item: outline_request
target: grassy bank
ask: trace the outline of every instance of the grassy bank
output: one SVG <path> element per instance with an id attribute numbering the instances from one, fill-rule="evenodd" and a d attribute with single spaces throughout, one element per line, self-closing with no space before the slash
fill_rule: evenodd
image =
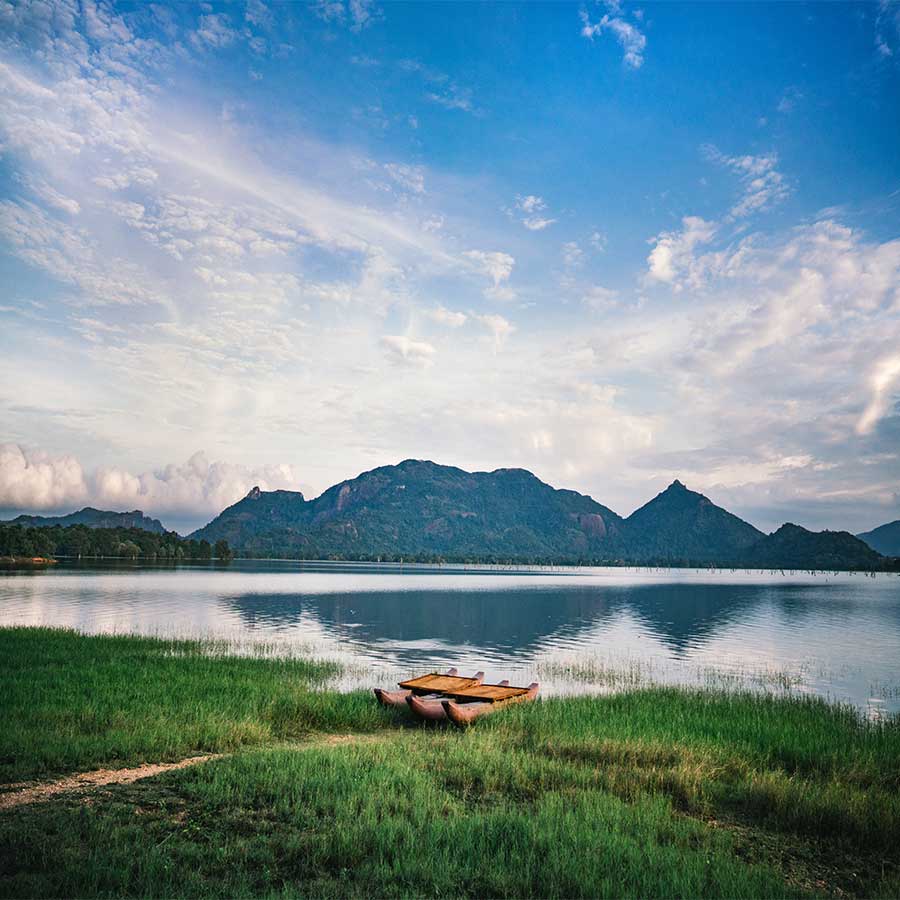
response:
<path id="1" fill-rule="evenodd" d="M 0 667 L 6 694 L 0 708 L 0 754 L 6 778 L 175 758 L 199 751 L 232 751 L 225 758 L 137 783 L 95 791 L 89 804 L 74 795 L 0 813 L 0 896 L 717 896 L 900 896 L 900 724 L 866 725 L 853 712 L 815 701 L 651 688 L 604 698 L 553 700 L 501 712 L 466 733 L 413 726 L 378 709 L 368 696 L 317 690 L 331 674 L 328 664 L 218 657 L 203 645 L 132 638 L 85 638 L 66 632 L 0 629 Z"/>
<path id="2" fill-rule="evenodd" d="M 132 636 L 88 637 L 64 630 L 35 628 L 0 629 L 0 683 L 4 695 L 0 708 L 0 783 L 97 767 L 179 759 L 191 753 L 224 751 L 296 738 L 314 731 L 367 730 L 386 726 L 385 720 L 362 693 L 343 695 L 320 690 L 339 669 L 334 663 L 291 659 L 260 659 L 225 655 L 226 646 L 192 641 L 174 641 Z"/>

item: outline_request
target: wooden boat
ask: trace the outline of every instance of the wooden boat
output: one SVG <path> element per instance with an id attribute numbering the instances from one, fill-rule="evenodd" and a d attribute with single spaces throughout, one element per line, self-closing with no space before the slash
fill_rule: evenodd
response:
<path id="1" fill-rule="evenodd" d="M 466 727 L 483 715 L 489 714 L 507 704 L 532 701 L 538 696 L 539 684 L 534 682 L 526 688 L 508 687 L 497 685 L 482 685 L 455 692 L 452 698 L 444 699 L 442 704 L 446 717 L 457 726 Z"/>
<path id="2" fill-rule="evenodd" d="M 436 694 L 422 697 L 411 694 L 405 699 L 414 715 L 425 720 L 436 721 L 442 721 L 447 717 L 443 704 L 447 698 L 446 694 Z M 508 686 L 509 681 L 501 681 L 498 686 Z"/>
<path id="3" fill-rule="evenodd" d="M 392 691 L 375 688 L 374 693 L 379 703 L 385 706 L 406 707 L 406 698 L 412 694 L 435 695 L 441 695 L 454 688 L 459 689 L 480 684 L 484 676 L 482 671 L 469 678 L 458 676 L 457 668 L 451 668 L 444 674 L 435 673 L 398 683 L 400 690 Z"/>

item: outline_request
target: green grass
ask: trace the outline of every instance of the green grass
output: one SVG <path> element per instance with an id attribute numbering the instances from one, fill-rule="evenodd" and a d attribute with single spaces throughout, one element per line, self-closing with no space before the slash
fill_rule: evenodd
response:
<path id="1" fill-rule="evenodd" d="M 92 792 L 89 803 L 74 795 L 0 813 L 0 896 L 303 896 L 690 897 L 900 896 L 900 723 L 866 724 L 851 710 L 811 700 L 654 688 L 599 698 L 569 698 L 515 707 L 486 719 L 465 733 L 432 727 L 403 727 L 403 718 L 380 710 L 369 697 L 316 690 L 332 673 L 320 664 L 216 657 L 203 645 L 125 638 L 94 638 L 42 630 L 0 630 L 0 663 L 12 684 L 0 711 L 0 734 L 10 771 L 46 771 L 149 759 L 164 745 L 170 758 L 201 750 L 236 749 L 227 757 L 141 782 Z M 125 747 L 105 742 L 98 720 L 120 707 L 133 734 Z M 72 686 L 100 673 L 101 691 L 79 692 Z M 29 715 L 9 737 L 4 727 L 30 708 Z M 66 685 L 68 700 L 49 702 L 48 695 Z M 80 715 L 89 696 L 92 713 Z"/>
<path id="2" fill-rule="evenodd" d="M 292 659 L 265 659 L 224 655 L 225 646 L 208 642 L 163 640 L 133 636 L 84 636 L 71 631 L 39 628 L 0 628 L 0 783 L 92 768 L 108 764 L 122 765 L 179 759 L 193 753 L 223 751 L 303 736 L 314 731 L 371 730 L 388 724 L 363 692 L 345 695 L 319 690 L 340 668 L 334 663 Z"/>

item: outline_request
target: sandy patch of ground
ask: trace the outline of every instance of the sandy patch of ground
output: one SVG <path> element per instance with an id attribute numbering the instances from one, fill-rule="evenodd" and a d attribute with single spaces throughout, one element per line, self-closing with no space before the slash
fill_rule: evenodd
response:
<path id="1" fill-rule="evenodd" d="M 138 767 L 123 769 L 102 769 L 69 776 L 55 781 L 42 783 L 24 783 L 7 785 L 0 795 L 0 811 L 26 804 L 43 801 L 51 798 L 55 795 L 115 784 L 126 784 L 171 771 L 185 768 L 218 758 L 222 754 L 211 754 L 191 757 L 173 763 L 147 764 Z"/>

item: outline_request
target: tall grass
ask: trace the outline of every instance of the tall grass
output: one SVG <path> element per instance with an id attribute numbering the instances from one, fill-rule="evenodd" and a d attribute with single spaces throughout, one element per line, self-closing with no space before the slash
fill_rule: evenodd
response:
<path id="1" fill-rule="evenodd" d="M 167 727 L 175 731 L 168 748 L 190 746 L 198 734 L 211 735 L 216 749 L 234 740 L 237 753 L 201 766 L 95 793 L 88 805 L 73 796 L 0 814 L 0 896 L 317 896 L 671 897 L 900 896 L 900 722 L 866 723 L 854 710 L 808 699 L 655 687 L 606 696 L 556 699 L 508 708 L 465 732 L 412 725 L 377 707 L 369 697 L 319 690 L 332 671 L 311 662 L 212 658 L 200 648 L 142 639 L 82 638 L 69 632 L 0 632 L 0 648 L 31 649 L 34 661 L 0 662 L 17 676 L 12 695 L 21 714 L 31 704 L 31 717 L 13 736 L 0 738 L 20 771 L 48 764 L 36 727 L 53 748 L 73 740 L 81 749 L 63 760 L 103 757 L 122 727 L 104 732 L 99 712 L 124 704 L 134 735 L 127 752 L 152 758 Z M 351 732 L 350 739 L 283 744 L 314 732 Z M 117 684 L 135 664 L 142 668 L 134 687 Z M 173 701 L 168 686 L 173 680 L 191 699 Z M 90 673 L 96 673 L 103 701 L 98 707 Z M 69 692 L 66 704 L 49 697 L 60 687 Z M 4 704 L 2 725 L 15 720 Z"/>
<path id="2" fill-rule="evenodd" d="M 264 659 L 224 655 L 224 646 L 196 641 L 179 641 L 129 636 L 87 636 L 59 629 L 0 628 L 0 782 L 101 766 L 177 759 L 193 753 L 213 752 L 297 737 L 313 731 L 370 730 L 386 725 L 362 691 L 347 696 L 321 690 L 339 670 L 337 663 L 285 658 Z"/>

